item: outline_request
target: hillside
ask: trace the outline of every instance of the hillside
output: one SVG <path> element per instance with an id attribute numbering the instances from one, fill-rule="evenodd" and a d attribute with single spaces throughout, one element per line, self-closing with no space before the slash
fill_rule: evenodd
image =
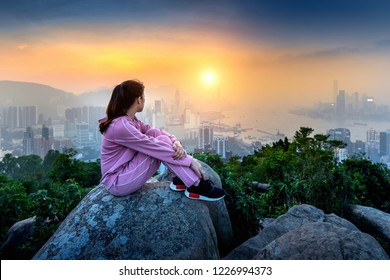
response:
<path id="1" fill-rule="evenodd" d="M 74 106 L 78 103 L 77 98 L 74 94 L 42 84 L 24 82 L 8 81 L 0 81 L 1 107 L 16 106 L 34 105 L 38 106 L 39 113 L 44 113 L 48 117 L 57 117 L 58 106 Z"/>
<path id="2" fill-rule="evenodd" d="M 84 93 L 80 95 L 76 95 L 47 85 L 28 82 L 8 81 L 0 81 L 0 92 L 1 100 L 0 107 L 36 105 L 39 113 L 43 113 L 47 117 L 56 118 L 64 109 L 69 107 L 92 106 L 107 106 L 109 100 L 112 92 L 112 88 L 102 88 L 97 90 Z M 169 103 L 174 102 L 174 94 L 176 91 L 176 87 L 172 86 L 162 86 L 160 87 L 147 89 L 148 100 L 152 105 L 154 101 L 163 99 Z"/>

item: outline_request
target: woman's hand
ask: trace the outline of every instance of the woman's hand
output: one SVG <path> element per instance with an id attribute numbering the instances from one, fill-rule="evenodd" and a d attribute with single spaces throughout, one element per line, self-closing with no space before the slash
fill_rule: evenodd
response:
<path id="1" fill-rule="evenodd" d="M 199 178 L 204 179 L 205 177 L 205 176 L 202 165 L 194 158 L 193 157 L 191 163 L 190 167 L 198 176 Z"/>
<path id="2" fill-rule="evenodd" d="M 174 154 L 173 157 L 176 160 L 181 159 L 187 155 L 187 153 L 181 144 L 181 142 L 177 140 L 173 143 Z"/>

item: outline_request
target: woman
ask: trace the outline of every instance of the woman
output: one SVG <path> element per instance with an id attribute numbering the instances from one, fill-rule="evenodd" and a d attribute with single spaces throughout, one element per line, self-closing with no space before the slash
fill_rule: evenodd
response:
<path id="1" fill-rule="evenodd" d="M 101 167 L 102 175 L 101 182 L 112 195 L 123 196 L 137 191 L 157 170 L 162 162 L 172 174 L 173 180 L 170 189 L 177 191 L 184 191 L 187 198 L 210 201 L 216 201 L 223 198 L 225 193 L 222 189 L 214 187 L 211 181 L 204 179 L 204 172 L 200 163 L 195 159 L 187 154 L 180 142 L 172 135 L 162 130 L 154 128 L 136 118 L 136 113 L 142 112 L 145 104 L 144 85 L 138 80 L 128 80 L 115 87 L 106 110 L 107 117 L 100 121 L 99 129 L 103 136 L 101 150 Z"/>

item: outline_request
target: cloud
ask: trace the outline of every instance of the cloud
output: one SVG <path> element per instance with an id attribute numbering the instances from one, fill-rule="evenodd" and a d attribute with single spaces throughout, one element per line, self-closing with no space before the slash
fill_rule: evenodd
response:
<path id="1" fill-rule="evenodd" d="M 16 47 L 20 50 L 23 50 L 29 47 L 27 46 L 29 45 L 23 44 L 21 44 Z"/>
<path id="2" fill-rule="evenodd" d="M 382 39 L 384 40 L 380 40 L 375 42 L 375 46 L 379 47 L 380 48 L 386 48 L 384 49 L 390 48 L 390 39 Z"/>
<path id="3" fill-rule="evenodd" d="M 390 2 L 379 0 L 374 1 L 358 0 L 325 0 L 321 1 L 303 0 L 249 0 L 245 1 L 223 0 L 210 1 L 206 0 L 191 1 L 171 0 L 129 0 L 96 0 L 92 1 L 82 0 L 2 0 L 0 12 L 0 32 L 16 30 L 20 32 L 27 29 L 33 28 L 35 33 L 43 26 L 77 28 L 81 29 L 96 24 L 115 26 L 118 30 L 122 26 L 134 26 L 147 25 L 149 30 L 159 26 L 194 30 L 206 27 L 224 34 L 229 34 L 255 44 L 259 41 L 281 43 L 301 42 L 303 44 L 314 41 L 324 42 L 337 39 L 343 40 L 347 37 L 363 41 L 367 35 L 378 34 L 387 34 L 387 28 L 390 24 Z"/>
<path id="4" fill-rule="evenodd" d="M 336 48 L 321 49 L 309 52 L 304 53 L 294 54 L 290 53 L 279 56 L 278 61 L 281 62 L 288 62 L 308 60 L 323 60 L 338 59 L 346 57 L 354 54 L 358 54 L 363 52 L 362 50 L 356 47 L 334 47 Z"/>

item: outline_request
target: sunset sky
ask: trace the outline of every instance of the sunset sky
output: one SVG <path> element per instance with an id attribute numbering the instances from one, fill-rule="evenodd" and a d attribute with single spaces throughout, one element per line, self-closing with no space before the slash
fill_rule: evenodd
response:
<path id="1" fill-rule="evenodd" d="M 104 1 L 62 0 L 53 1 L 47 0 L 1 0 L 0 7 L 0 80 L 28 81 L 45 84 L 77 94 L 105 87 L 110 87 L 124 80 L 136 78 L 144 82 L 148 88 L 170 85 L 176 87 L 188 97 L 205 98 L 217 92 L 226 100 L 233 103 L 254 106 L 259 103 L 271 106 L 279 104 L 292 105 L 310 104 L 319 101 L 332 101 L 333 80 L 338 80 L 339 88 L 351 92 L 365 93 L 375 97 L 380 102 L 386 102 L 390 87 L 390 1 L 382 0 L 314 0 L 199 1 L 117 0 Z"/>

